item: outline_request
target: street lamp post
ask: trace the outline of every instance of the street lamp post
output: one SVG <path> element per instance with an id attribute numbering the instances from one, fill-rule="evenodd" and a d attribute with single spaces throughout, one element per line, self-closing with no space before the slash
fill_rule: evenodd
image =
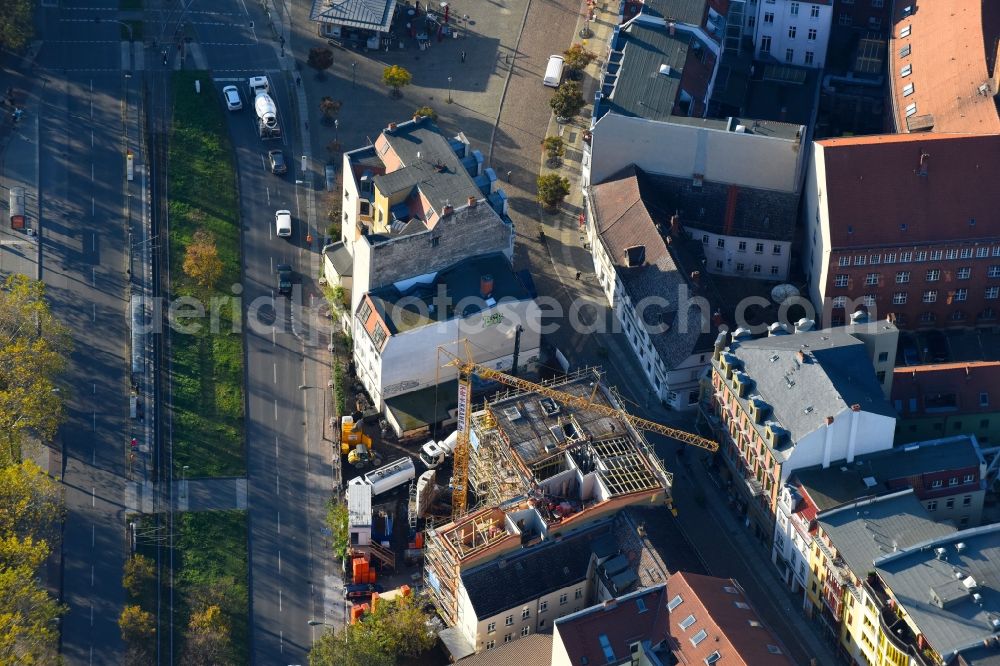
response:
<path id="1" fill-rule="evenodd" d="M 452 83 L 453 79 L 452 75 L 447 77 L 448 85 L 448 96 L 447 103 L 453 103 L 452 96 Z"/>
<path id="2" fill-rule="evenodd" d="M 339 145 L 339 119 L 334 119 L 335 133 L 335 140 Z"/>

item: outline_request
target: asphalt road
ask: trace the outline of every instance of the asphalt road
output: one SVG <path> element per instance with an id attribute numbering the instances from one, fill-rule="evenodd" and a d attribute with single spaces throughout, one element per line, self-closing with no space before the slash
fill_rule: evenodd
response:
<path id="1" fill-rule="evenodd" d="M 39 159 L 42 230 L 42 272 L 53 311 L 72 331 L 75 347 L 66 380 L 69 418 L 59 434 L 64 449 L 63 472 L 67 510 L 63 546 L 63 599 L 70 609 L 62 622 L 62 651 L 67 664 L 121 662 L 121 644 L 117 621 L 125 597 L 120 583 L 124 554 L 125 439 L 127 410 L 126 307 L 125 243 L 126 225 L 122 144 L 123 128 L 121 102 L 125 93 L 118 25 L 82 24 L 85 13 L 66 8 L 43 13 L 42 32 L 46 41 L 39 55 L 41 93 Z"/>
<path id="2" fill-rule="evenodd" d="M 303 309 L 317 302 L 312 253 L 306 248 L 306 194 L 300 158 L 302 150 L 295 149 L 297 118 L 269 29 L 257 3 L 220 3 L 214 13 L 191 16 L 191 23 L 215 80 L 216 95 L 224 85 L 237 85 L 243 101 L 243 110 L 229 113 L 231 135 L 238 162 L 241 215 L 243 226 L 243 298 L 247 315 L 246 348 L 248 510 L 250 529 L 252 656 L 256 664 L 306 664 L 313 632 L 307 620 L 323 616 L 323 560 L 314 554 L 321 545 L 317 530 L 322 526 L 323 506 L 330 493 L 329 447 L 324 448 L 317 434 L 326 384 L 316 380 L 328 340 L 324 334 L 312 338 L 309 318 Z M 267 73 L 285 134 L 281 140 L 259 140 L 247 77 Z M 291 264 L 296 277 L 291 299 L 277 295 L 276 265 Z M 274 212 L 282 208 L 292 211 L 293 236 L 286 239 L 275 236 Z M 283 177 L 269 173 L 266 157 L 269 149 L 283 149 L 289 170 Z M 307 404 L 315 417 L 306 418 Z"/>

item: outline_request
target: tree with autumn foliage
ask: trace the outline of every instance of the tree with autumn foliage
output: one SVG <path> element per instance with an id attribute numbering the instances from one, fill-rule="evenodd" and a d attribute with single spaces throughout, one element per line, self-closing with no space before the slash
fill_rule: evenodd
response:
<path id="1" fill-rule="evenodd" d="M 211 605 L 191 614 L 185 639 L 185 646 L 183 652 L 182 663 L 192 666 L 224 666 L 235 663 L 232 658 L 230 626 L 221 608 L 217 605 Z"/>
<path id="2" fill-rule="evenodd" d="M 211 289 L 223 274 L 223 264 L 218 254 L 215 238 L 210 232 L 199 230 L 194 235 L 190 244 L 188 245 L 183 263 L 184 272 L 199 286 L 205 289 Z"/>

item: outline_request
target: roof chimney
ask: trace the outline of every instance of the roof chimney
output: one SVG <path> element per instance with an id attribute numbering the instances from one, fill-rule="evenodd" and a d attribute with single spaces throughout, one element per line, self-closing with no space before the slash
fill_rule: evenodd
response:
<path id="1" fill-rule="evenodd" d="M 441 217 L 446 217 L 452 214 L 454 211 L 453 207 L 449 204 L 447 204 L 442 207 Z"/>
<path id="2" fill-rule="evenodd" d="M 676 236 L 680 234 L 682 230 L 680 219 L 679 215 L 676 213 L 671 216 L 670 221 L 670 236 Z"/>
<path id="3" fill-rule="evenodd" d="M 670 35 L 673 36 L 676 34 L 676 26 L 675 22 L 672 21 L 668 23 L 668 30 Z"/>
<path id="4" fill-rule="evenodd" d="M 690 275 L 690 280 L 696 285 L 700 285 L 700 271 L 692 271 Z"/>
<path id="5" fill-rule="evenodd" d="M 801 363 L 805 363 L 806 361 L 806 355 L 804 351 L 800 349 L 796 353 L 799 362 Z"/>
<path id="6" fill-rule="evenodd" d="M 387 128 L 387 132 L 392 132 L 396 131 L 398 125 L 394 122 L 390 122 Z"/>
<path id="7" fill-rule="evenodd" d="M 468 207 L 473 208 L 476 206 L 477 201 L 476 197 L 472 196 L 468 196 L 467 201 Z"/>
<path id="8" fill-rule="evenodd" d="M 834 417 L 832 416 L 829 416 L 825 417 L 825 422 L 827 426 L 831 426 L 834 422 Z"/>
<path id="9" fill-rule="evenodd" d="M 851 410 L 854 412 L 860 412 L 861 410 L 861 405 L 859 404 L 855 404 L 851 405 Z"/>
<path id="10" fill-rule="evenodd" d="M 492 294 L 494 286 L 494 280 L 492 274 L 486 274 L 481 276 L 480 281 L 480 296 L 485 299 Z"/>

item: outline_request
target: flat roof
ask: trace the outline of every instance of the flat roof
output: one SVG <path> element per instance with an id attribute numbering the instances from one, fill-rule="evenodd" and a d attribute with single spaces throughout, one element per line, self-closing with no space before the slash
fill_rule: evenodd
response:
<path id="1" fill-rule="evenodd" d="M 490 307 L 489 302 L 481 297 L 480 285 L 482 276 L 492 276 L 493 284 L 491 298 L 495 300 L 524 300 L 530 298 L 529 292 L 515 273 L 506 257 L 500 253 L 468 258 L 436 274 L 432 281 L 408 285 L 402 290 L 392 285 L 369 292 L 376 309 L 387 324 L 392 335 L 456 317 L 469 317 Z M 445 297 L 451 306 L 444 313 L 439 309 Z M 459 305 L 463 305 L 461 313 L 452 309 Z"/>
<path id="2" fill-rule="evenodd" d="M 453 379 L 442 383 L 386 399 L 386 406 L 403 432 L 407 432 L 434 425 L 449 418 L 449 410 L 457 408 L 457 381 Z"/>
<path id="3" fill-rule="evenodd" d="M 972 436 L 961 435 L 953 437 L 898 446 L 885 451 L 860 456 L 850 463 L 833 464 L 824 469 L 821 465 L 797 470 L 795 475 L 818 509 L 822 511 L 865 496 L 884 494 L 890 490 L 887 486 L 887 482 L 923 474 L 977 466 L 982 462 L 978 446 Z"/>
<path id="4" fill-rule="evenodd" d="M 1000 523 L 953 532 L 938 538 L 920 542 L 876 560 L 874 568 L 931 647 L 948 662 L 953 653 L 968 654 L 967 664 L 996 663 L 995 647 L 989 657 L 979 660 L 974 657 L 984 655 L 976 651 L 988 640 L 997 636 L 990 620 L 1000 616 Z M 933 591 L 945 604 L 944 609 L 931 602 Z M 938 559 L 937 548 L 944 548 L 944 554 Z M 978 594 L 980 603 L 973 599 L 973 594 Z"/>
<path id="5" fill-rule="evenodd" d="M 396 0 L 314 0 L 311 11 L 310 19 L 319 22 L 384 32 L 389 30 L 396 6 Z"/>

